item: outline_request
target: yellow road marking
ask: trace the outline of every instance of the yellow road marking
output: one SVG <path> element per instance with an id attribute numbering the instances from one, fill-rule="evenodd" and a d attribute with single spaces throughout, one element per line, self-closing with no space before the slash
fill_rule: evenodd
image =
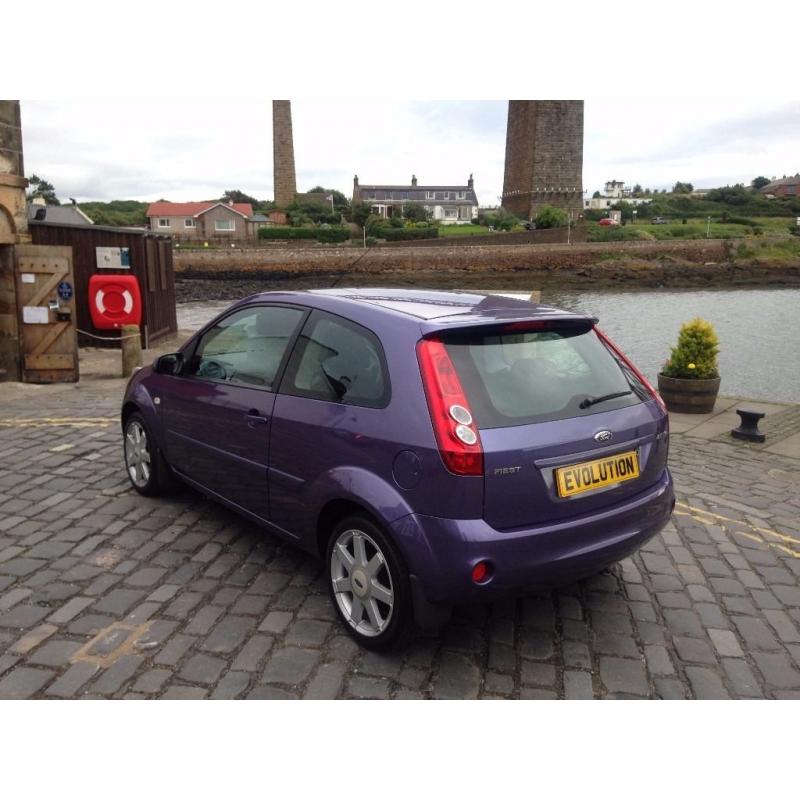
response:
<path id="1" fill-rule="evenodd" d="M 117 417 L 51 417 L 46 418 L 0 418 L 0 427 L 11 427 L 22 428 L 31 427 L 35 428 L 46 427 L 74 427 L 78 428 L 91 427 L 106 427 L 117 422 Z"/>
<path id="2" fill-rule="evenodd" d="M 719 524 L 723 529 L 733 534 L 738 535 L 779 550 L 795 558 L 800 558 L 800 552 L 778 542 L 769 541 L 762 536 L 735 529 L 731 530 L 725 525 L 720 524 L 719 519 L 741 526 L 747 526 L 752 530 L 771 535 L 780 539 L 800 544 L 797 539 L 770 529 L 760 527 L 744 521 L 732 519 L 718 514 L 694 507 L 679 501 L 675 505 L 690 510 L 687 512 L 675 510 L 675 515 L 688 516 L 704 524 Z"/>
<path id="3" fill-rule="evenodd" d="M 774 530 L 753 525 L 749 523 L 727 517 L 700 509 L 678 501 L 676 504 L 715 519 L 722 520 L 738 524 L 744 524 L 754 530 L 774 536 L 779 539 L 790 543 L 800 545 L 800 540 L 787 534 L 784 534 Z"/>

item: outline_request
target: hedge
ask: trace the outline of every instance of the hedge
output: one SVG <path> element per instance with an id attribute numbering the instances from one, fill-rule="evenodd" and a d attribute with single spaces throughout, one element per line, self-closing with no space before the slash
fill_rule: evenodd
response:
<path id="1" fill-rule="evenodd" d="M 260 239 L 287 240 L 314 240 L 324 243 L 335 243 L 347 241 L 350 235 L 349 230 L 343 227 L 316 228 L 281 226 L 260 227 L 258 235 Z"/>
<path id="2" fill-rule="evenodd" d="M 389 242 L 417 240 L 438 238 L 439 232 L 437 227 L 413 228 L 393 228 L 387 227 L 374 231 L 375 235 Z"/>
<path id="3" fill-rule="evenodd" d="M 266 226 L 259 228 L 258 235 L 260 239 L 294 240 L 303 239 L 317 239 L 317 231 L 310 228 L 283 226 Z"/>
<path id="4" fill-rule="evenodd" d="M 316 230 L 317 240 L 322 243 L 338 243 L 346 241 L 350 238 L 350 232 L 347 228 L 341 227 L 332 227 L 330 228 L 321 228 Z"/>

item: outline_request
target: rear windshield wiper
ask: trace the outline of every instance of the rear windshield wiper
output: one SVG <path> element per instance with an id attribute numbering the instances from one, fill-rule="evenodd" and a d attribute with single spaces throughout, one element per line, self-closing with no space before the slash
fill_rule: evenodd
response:
<path id="1" fill-rule="evenodd" d="M 603 395 L 599 397 L 588 397 L 581 401 L 579 405 L 580 409 L 585 409 L 593 405 L 609 400 L 629 395 L 634 393 L 630 390 Z"/>

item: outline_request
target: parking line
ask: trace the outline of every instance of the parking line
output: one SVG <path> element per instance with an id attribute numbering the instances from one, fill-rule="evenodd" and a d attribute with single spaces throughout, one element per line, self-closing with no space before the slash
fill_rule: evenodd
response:
<path id="1" fill-rule="evenodd" d="M 118 421 L 116 417 L 80 417 L 68 418 L 0 418 L 0 427 L 18 428 L 67 427 L 79 428 L 92 427 L 108 427 Z"/>
<path id="2" fill-rule="evenodd" d="M 718 524 L 725 530 L 779 550 L 795 558 L 800 558 L 800 552 L 787 545 L 765 539 L 763 533 L 793 544 L 800 544 L 800 540 L 774 530 L 760 527 L 744 521 L 730 518 L 692 506 L 679 501 L 675 505 L 689 510 L 688 512 L 674 511 L 678 515 L 691 517 L 705 524 Z M 763 535 L 760 536 L 740 530 L 729 530 L 728 526 L 724 525 L 719 521 L 729 522 L 739 526 L 745 526 Z"/>

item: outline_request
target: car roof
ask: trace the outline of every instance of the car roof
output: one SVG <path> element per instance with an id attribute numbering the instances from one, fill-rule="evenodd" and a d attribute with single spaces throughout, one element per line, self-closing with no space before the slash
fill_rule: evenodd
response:
<path id="1" fill-rule="evenodd" d="M 346 315 L 358 311 L 381 310 L 392 315 L 427 324 L 422 327 L 428 330 L 436 328 L 526 320 L 554 319 L 596 321 L 592 316 L 575 314 L 510 295 L 482 292 L 387 288 L 335 288 L 285 292 L 265 292 L 248 298 L 241 302 L 266 301 L 294 302 Z"/>

